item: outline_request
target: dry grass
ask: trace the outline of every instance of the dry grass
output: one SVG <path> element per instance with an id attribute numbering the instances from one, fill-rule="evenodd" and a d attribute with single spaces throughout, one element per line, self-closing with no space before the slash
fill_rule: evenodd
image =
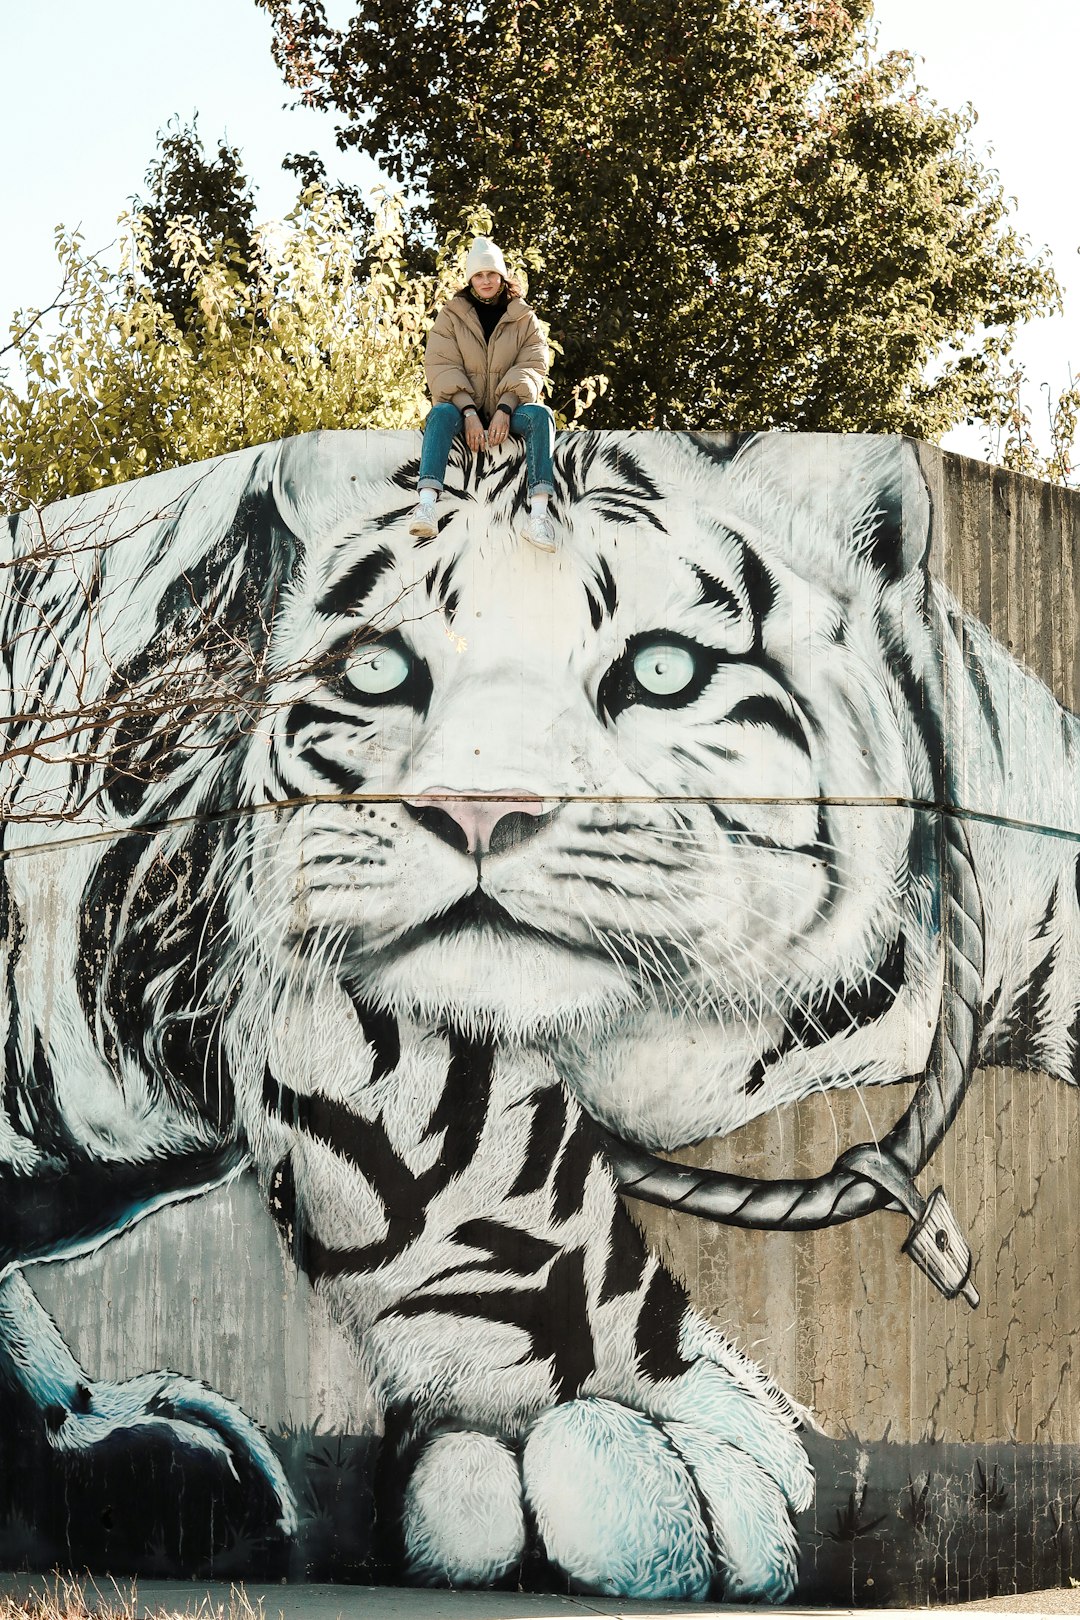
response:
<path id="1" fill-rule="evenodd" d="M 34 1585 L 23 1595 L 10 1592 L 0 1594 L 0 1620 L 178 1620 L 182 1616 L 186 1620 L 268 1620 L 262 1599 L 252 1602 L 242 1585 L 231 1587 L 226 1601 L 214 1601 L 205 1596 L 197 1599 L 193 1591 L 192 1600 L 181 1607 L 152 1606 L 140 1601 L 137 1583 L 121 1583 L 106 1579 L 96 1583 L 92 1578 L 76 1579 L 55 1575 L 50 1586 Z"/>

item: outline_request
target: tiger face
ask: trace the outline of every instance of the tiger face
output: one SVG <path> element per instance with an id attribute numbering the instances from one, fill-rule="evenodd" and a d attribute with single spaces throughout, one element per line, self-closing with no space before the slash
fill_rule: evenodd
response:
<path id="1" fill-rule="evenodd" d="M 551 1049 L 567 1081 L 598 1118 L 647 1146 L 669 1147 L 730 1130 L 768 1108 L 822 1086 L 900 1079 L 923 1063 L 936 1012 L 938 951 L 924 831 L 912 802 L 932 797 L 932 763 L 902 700 L 913 652 L 894 627 L 914 620 L 918 569 L 882 567 L 879 553 L 904 541 L 883 532 L 905 476 L 895 444 L 857 441 L 835 479 L 794 482 L 807 441 L 757 440 L 726 462 L 692 440 L 646 434 L 570 437 L 559 452 L 557 509 L 564 545 L 554 562 L 522 548 L 511 519 L 522 495 L 517 467 L 489 461 L 444 495 L 435 542 L 411 540 L 404 480 L 370 478 L 357 435 L 323 435 L 286 446 L 275 492 L 304 557 L 280 602 L 271 652 L 277 677 L 244 765 L 245 802 L 279 807 L 254 816 L 237 845 L 233 938 L 257 946 L 274 977 L 338 999 L 344 1035 L 350 1001 Z M 824 487 L 832 510 L 814 508 L 806 491 Z"/>

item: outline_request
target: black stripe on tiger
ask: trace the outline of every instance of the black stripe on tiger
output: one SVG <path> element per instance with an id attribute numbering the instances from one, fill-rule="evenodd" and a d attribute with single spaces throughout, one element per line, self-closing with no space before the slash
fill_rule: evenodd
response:
<path id="1" fill-rule="evenodd" d="M 599 630 L 605 616 L 612 617 L 617 607 L 618 597 L 617 589 L 611 569 L 606 558 L 601 556 L 597 565 L 592 571 L 592 581 L 595 591 L 588 584 L 581 582 L 588 607 L 591 625 L 594 630 Z"/>
<path id="2" fill-rule="evenodd" d="M 593 578 L 608 615 L 613 616 L 616 611 L 618 600 L 617 587 L 609 564 L 606 558 L 601 555 L 597 567 L 593 571 Z"/>
<path id="3" fill-rule="evenodd" d="M 376 1194 L 391 1224 L 396 1220 L 422 1227 L 421 1190 L 422 1178 L 413 1174 L 398 1156 L 381 1121 L 364 1119 L 344 1103 L 321 1093 L 300 1093 L 277 1079 L 267 1065 L 264 1073 L 263 1105 L 268 1115 L 322 1144 L 352 1166 Z"/>
<path id="4" fill-rule="evenodd" d="M 793 710 L 787 707 L 776 697 L 770 694 L 761 693 L 751 695 L 737 702 L 723 718 L 722 723 L 767 728 L 810 757 L 811 747 L 801 720 Z"/>
<path id="5" fill-rule="evenodd" d="M 570 1398 L 595 1369 L 583 1255 L 579 1250 L 559 1255 L 557 1244 L 514 1227 L 487 1219 L 475 1218 L 460 1224 L 450 1236 L 455 1243 L 480 1251 L 481 1258 L 463 1257 L 458 1264 L 426 1280 L 425 1291 L 456 1275 L 486 1274 L 520 1277 L 523 1286 L 463 1292 L 416 1293 L 386 1309 L 382 1317 L 440 1315 L 476 1318 L 517 1327 L 529 1336 L 535 1358 L 551 1361 L 559 1398 Z M 385 1133 L 325 1100 L 302 1097 L 275 1082 L 267 1072 L 268 1109 L 333 1147 L 356 1165 L 372 1166 L 372 1155 L 360 1146 L 358 1138 L 370 1129 L 378 1142 L 376 1176 L 365 1176 L 387 1207 L 385 1193 L 396 1197 L 410 1180 L 415 1190 L 407 1211 L 389 1215 L 387 1236 L 367 1246 L 339 1250 L 328 1247 L 310 1231 L 298 1206 L 293 1172 L 288 1154 L 277 1166 L 269 1187 L 269 1206 L 297 1265 L 315 1282 L 371 1271 L 397 1257 L 423 1230 L 427 1212 L 426 1176 L 412 1177 L 397 1160 L 392 1193 L 387 1176 Z"/>
<path id="6" fill-rule="evenodd" d="M 779 843 L 767 835 L 755 831 L 730 813 L 728 807 L 709 802 L 706 808 L 723 832 L 738 842 L 752 847 L 810 856 L 822 855 L 821 835 L 821 819 L 819 814 L 819 837 L 809 844 L 791 846 Z"/>
<path id="7" fill-rule="evenodd" d="M 491 1043 L 471 1040 L 452 1030 L 448 1035 L 449 1057 L 446 1084 L 428 1126 L 428 1138 L 443 1134 L 439 1160 L 423 1173 L 413 1174 L 398 1156 L 381 1121 L 364 1119 L 342 1102 L 320 1093 L 298 1093 L 265 1068 L 262 1101 L 268 1115 L 311 1137 L 346 1161 L 366 1181 L 382 1206 L 387 1225 L 386 1236 L 370 1245 L 337 1250 L 324 1245 L 308 1228 L 303 1235 L 304 1268 L 313 1280 L 369 1270 L 400 1255 L 423 1231 L 428 1202 L 473 1161 L 487 1116 L 494 1053 Z M 379 1061 L 378 1052 L 373 1051 L 373 1065 Z"/>
<path id="8" fill-rule="evenodd" d="M 383 546 L 353 563 L 341 577 L 327 586 L 317 600 L 316 607 L 319 612 L 330 617 L 359 615 L 381 577 L 395 565 L 394 555 L 388 547 Z"/>
<path id="9" fill-rule="evenodd" d="M 313 1284 L 366 1274 L 397 1259 L 422 1234 L 424 1210 L 419 1207 L 413 1218 L 397 1216 L 388 1219 L 386 1235 L 369 1244 L 340 1250 L 326 1244 L 309 1228 L 297 1198 L 291 1155 L 287 1155 L 276 1168 L 270 1184 L 270 1210 L 295 1264 Z"/>
<path id="10" fill-rule="evenodd" d="M 450 1235 L 450 1240 L 466 1249 L 479 1251 L 481 1258 L 463 1258 L 456 1264 L 425 1279 L 423 1286 L 428 1289 L 453 1277 L 461 1278 L 463 1274 L 526 1277 L 536 1277 L 559 1253 L 557 1244 L 530 1233 L 521 1228 L 485 1218 L 474 1218 L 459 1224 Z"/>
<path id="11" fill-rule="evenodd" d="M 845 1033 L 852 1033 L 883 1017 L 891 1008 L 905 983 L 906 961 L 906 940 L 902 931 L 891 943 L 883 959 L 862 984 L 852 987 L 832 986 L 820 994 L 811 1005 L 792 1008 L 786 1015 L 784 1032 L 774 1048 L 755 1064 L 743 1088 L 748 1096 L 756 1095 L 766 1084 L 770 1067 L 794 1050 L 810 1050 Z"/>
<path id="12" fill-rule="evenodd" d="M 352 770 L 312 747 L 301 751 L 297 757 L 314 772 L 345 795 L 360 794 L 366 779 L 361 772 Z"/>
<path id="13" fill-rule="evenodd" d="M 497 499 L 512 490 L 510 505 L 510 514 L 516 514 L 524 510 L 527 498 L 527 469 L 525 464 L 510 458 L 500 465 L 488 454 L 482 452 L 474 458 L 477 471 L 476 487 L 484 486 L 484 494 L 489 499 Z"/>
<path id="14" fill-rule="evenodd" d="M 488 1113 L 495 1054 L 493 1041 L 469 1037 L 452 1028 L 444 1032 L 449 1048 L 449 1062 L 445 1086 L 427 1128 L 428 1139 L 443 1133 L 440 1161 L 421 1180 L 427 1196 L 442 1188 L 471 1162 L 477 1150 Z"/>
<path id="15" fill-rule="evenodd" d="M 159 596 L 147 640 L 137 653 L 115 667 L 97 710 L 104 718 L 95 726 L 85 753 L 89 761 L 97 751 L 109 757 L 101 792 L 127 821 L 140 816 L 152 788 L 178 776 L 171 800 L 155 795 L 152 814 L 157 822 L 169 818 L 186 789 L 185 772 L 177 769 L 192 752 L 184 747 L 185 730 L 199 710 L 188 683 L 178 682 L 179 701 L 157 683 L 181 655 L 195 654 L 205 670 L 203 691 L 250 693 L 252 670 L 260 668 L 273 630 L 281 589 L 291 576 L 301 548 L 282 520 L 271 488 L 257 470 L 239 501 L 230 531 L 185 568 Z M 247 704 L 233 712 L 211 701 L 208 731 L 199 751 L 211 745 L 224 757 L 242 737 Z M 140 582 L 159 566 L 175 544 L 176 533 L 197 485 L 178 504 L 171 521 L 153 530 Z M 79 584 L 67 593 L 69 608 L 82 618 L 87 608 L 84 590 Z M 46 620 L 59 631 L 59 612 Z"/>
<path id="16" fill-rule="evenodd" d="M 295 737 L 307 729 L 321 730 L 325 733 L 334 734 L 340 733 L 343 724 L 353 727 L 369 728 L 372 723 L 368 718 L 350 713 L 344 717 L 337 709 L 326 708 L 306 699 L 301 699 L 290 705 L 283 727 L 286 736 Z"/>
<path id="17" fill-rule="evenodd" d="M 343 1159 L 366 1181 L 382 1205 L 387 1229 L 383 1237 L 367 1245 L 337 1250 L 326 1245 L 312 1232 L 296 1200 L 294 1176 L 288 1156 L 277 1166 L 272 1183 L 271 1208 L 299 1267 L 314 1281 L 370 1271 L 398 1257 L 423 1233 L 425 1219 L 425 1196 L 420 1182 L 398 1158 L 380 1121 L 365 1121 L 341 1103 L 321 1095 L 300 1094 L 275 1079 L 268 1067 L 264 1075 L 263 1104 L 268 1115 L 323 1144 Z"/>
<path id="18" fill-rule="evenodd" d="M 727 617 L 740 618 L 742 611 L 740 603 L 732 590 L 698 565 L 692 565 L 692 572 L 698 581 L 699 591 L 697 599 L 698 605 L 712 607 Z"/>
<path id="19" fill-rule="evenodd" d="M 372 527 L 377 531 L 382 531 L 396 526 L 411 515 L 414 505 L 409 504 L 378 515 L 372 521 Z"/>
<path id="20" fill-rule="evenodd" d="M 428 579 L 433 581 L 433 594 L 437 591 L 439 601 L 447 608 L 447 613 L 451 611 L 448 604 L 452 598 L 456 600 L 456 595 L 452 589 L 460 557 L 454 556 L 430 574 Z"/>
<path id="21" fill-rule="evenodd" d="M 565 437 L 557 444 L 553 470 L 558 505 L 564 510 L 583 505 L 595 509 L 601 517 L 616 525 L 645 524 L 661 533 L 667 530 L 654 507 L 663 502 L 660 491 L 628 447 L 602 447 L 593 436 L 574 434 Z"/>
<path id="22" fill-rule="evenodd" d="M 589 1314 L 583 1251 L 574 1249 L 555 1258 L 543 1283 L 533 1287 L 441 1294 L 416 1294 L 389 1307 L 381 1318 L 438 1315 L 500 1323 L 520 1330 L 530 1341 L 533 1358 L 551 1363 L 553 1380 L 558 1400 L 572 1399 L 597 1368 Z"/>
<path id="23" fill-rule="evenodd" d="M 17 1031 L 13 1025 L 9 1036 L 5 1075 L 8 1091 L 6 1102 L 8 1118 L 17 1131 L 51 1159 L 62 1160 L 79 1151 L 78 1143 L 61 1111 L 41 1035 L 35 1030 L 32 1056 L 28 1065 L 21 1063 L 17 1047 Z"/>
<path id="24" fill-rule="evenodd" d="M 179 849 L 164 848 L 140 871 L 147 844 L 142 833 L 126 835 L 108 848 L 85 886 L 79 907 L 80 929 L 75 967 L 76 990 L 89 1027 L 100 1029 L 103 1050 L 114 1073 L 123 1073 L 127 1054 L 144 1069 L 152 1091 L 188 1113 L 199 1113 L 218 1128 L 230 1129 L 234 1116 L 232 1088 L 219 1038 L 217 998 L 209 991 L 211 970 L 203 948 L 205 940 L 228 935 L 227 897 L 221 874 L 230 824 L 224 816 L 193 825 Z M 219 785 L 229 794 L 232 771 Z M 209 801 L 204 807 L 209 818 L 217 807 Z"/>
<path id="25" fill-rule="evenodd" d="M 350 998 L 365 1040 L 371 1051 L 372 1066 L 371 1079 L 376 1083 L 395 1071 L 400 1061 L 401 1052 L 399 1027 L 393 1014 L 386 1009 L 368 1005 L 347 983 L 345 987 Z"/>
<path id="26" fill-rule="evenodd" d="M 994 702 L 989 679 L 984 663 L 971 645 L 971 629 L 961 622 L 958 627 L 954 622 L 954 632 L 958 637 L 965 666 L 984 719 L 999 769 L 1005 771 L 1005 756 L 999 716 Z"/>
<path id="27" fill-rule="evenodd" d="M 561 1152 L 552 1183 L 552 1211 L 554 1220 L 559 1224 L 564 1224 L 580 1211 L 583 1205 L 589 1174 L 593 1163 L 604 1158 L 595 1124 L 583 1113 L 575 1124 Z"/>
<path id="28" fill-rule="evenodd" d="M 604 1304 L 637 1291 L 640 1286 L 649 1255 L 648 1249 L 640 1229 L 620 1200 L 614 1210 L 610 1229 L 608 1249 L 598 1303 Z"/>
<path id="29" fill-rule="evenodd" d="M 688 1297 L 685 1288 L 661 1266 L 657 1264 L 639 1311 L 635 1339 L 641 1369 L 650 1379 L 661 1380 L 679 1377 L 691 1368 L 692 1363 L 683 1357 L 680 1347 L 681 1328 L 688 1306 Z"/>
<path id="30" fill-rule="evenodd" d="M 1057 941 L 1048 948 L 1014 998 L 1007 1025 L 998 1047 L 1001 1054 L 996 1060 L 1019 1066 L 1042 1066 L 1042 1056 L 1039 1050 L 1045 1011 L 1043 1004 L 1047 989 L 1057 963 Z M 1040 922 L 1031 938 L 1033 944 L 1050 938 L 1059 903 L 1059 886 L 1056 882 Z"/>
<path id="31" fill-rule="evenodd" d="M 762 646 L 764 626 L 775 606 L 778 592 L 776 580 L 762 559 L 744 541 L 741 559 L 742 580 L 753 617 L 755 634 L 754 652 L 760 652 Z"/>
<path id="32" fill-rule="evenodd" d="M 554 1085 L 531 1096 L 532 1114 L 528 1141 L 524 1157 L 516 1178 L 509 1190 L 509 1197 L 521 1196 L 541 1190 L 551 1174 L 551 1166 L 565 1131 L 567 1113 L 565 1097 L 561 1085 Z"/>

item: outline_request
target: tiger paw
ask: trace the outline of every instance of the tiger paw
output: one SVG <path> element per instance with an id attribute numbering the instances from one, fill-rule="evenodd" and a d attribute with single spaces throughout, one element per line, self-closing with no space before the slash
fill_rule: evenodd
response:
<path id="1" fill-rule="evenodd" d="M 534 1423 L 519 1457 L 507 1443 L 488 1435 L 460 1431 L 435 1437 L 421 1454 L 406 1490 L 404 1521 L 407 1575 L 418 1583 L 481 1586 L 499 1582 L 520 1565 L 528 1550 L 528 1522 L 534 1523 L 541 1553 L 576 1590 L 623 1597 L 704 1600 L 708 1598 L 784 1600 L 794 1588 L 797 1547 L 790 1513 L 808 1505 L 813 1482 L 805 1452 L 790 1429 L 715 1366 L 702 1364 L 679 1383 L 674 1416 L 660 1421 L 608 1399 L 586 1396 L 549 1409 Z"/>
<path id="2" fill-rule="evenodd" d="M 784 1601 L 795 1583 L 797 1549 L 791 1511 L 808 1503 L 811 1477 L 801 1445 L 780 1429 L 770 1435 L 752 1401 L 731 1385 L 724 1392 L 728 1421 L 715 1425 L 704 1413 L 690 1421 L 656 1421 L 611 1401 L 586 1397 L 549 1410 L 538 1420 L 525 1446 L 522 1471 L 526 1496 L 548 1557 L 577 1589 L 619 1597 Z"/>
<path id="3" fill-rule="evenodd" d="M 526 1554 L 527 1536 L 519 1457 L 511 1446 L 492 1435 L 473 1431 L 456 1431 L 435 1435 L 420 1453 L 407 1484 L 401 1510 L 406 1578 L 419 1585 L 479 1588 L 496 1585 L 520 1566 Z"/>

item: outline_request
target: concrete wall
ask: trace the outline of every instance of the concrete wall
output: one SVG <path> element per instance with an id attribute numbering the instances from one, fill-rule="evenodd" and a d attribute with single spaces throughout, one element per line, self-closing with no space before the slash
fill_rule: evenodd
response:
<path id="1" fill-rule="evenodd" d="M 318 435 L 55 508 L 41 565 L 10 571 L 3 632 L 13 715 L 5 791 L 7 1089 L 0 1133 L 9 1278 L 0 1288 L 0 1369 L 11 1406 L 0 1447 L 0 1552 L 9 1563 L 90 1562 L 104 1568 L 576 1587 L 651 1596 L 760 1595 L 890 1603 L 1068 1582 L 1077 1491 L 1076 1058 L 1080 988 L 1074 543 L 1079 498 L 897 440 L 575 435 L 559 447 L 559 557 L 534 554 L 514 537 L 523 473 L 513 454 L 455 467 L 438 541 L 418 548 L 406 532 L 417 441 L 408 435 Z M 901 1251 L 912 1217 L 885 1207 L 833 1224 L 837 1202 L 888 1203 L 874 1185 L 887 1169 L 946 1194 L 958 1227 L 942 1292 Z M 913 1097 L 937 1146 L 925 1171 L 914 1132 L 854 1174 L 833 1165 L 853 1144 L 883 1142 Z M 56 718 L 82 706 L 100 728 L 58 742 Z M 740 1229 L 728 1221 L 748 1204 L 760 1220 L 806 1230 Z M 728 1346 L 739 1345 L 787 1395 L 754 1380 Z M 12 555 L 41 552 L 30 523 L 12 532 Z M 765 1185 L 668 1173 L 665 1160 Z M 814 1414 L 796 1439 L 788 1397 Z M 615 1179 L 659 1200 L 619 1199 Z"/>
<path id="2" fill-rule="evenodd" d="M 703 1302 L 721 1299 L 718 1276 L 739 1276 L 738 1298 L 716 1310 L 716 1318 L 769 1363 L 784 1386 L 814 1408 L 832 1432 L 852 1430 L 866 1437 L 1060 1443 L 1080 1440 L 1074 1359 L 1080 1310 L 1072 1224 L 1062 1213 L 1073 1205 L 1080 1144 L 1075 1096 L 1035 1072 L 1000 1065 L 982 1069 L 933 1168 L 960 1207 L 978 1255 L 979 1311 L 942 1304 L 916 1271 L 896 1261 L 886 1218 L 804 1235 L 722 1231 L 667 1214 L 649 1212 L 646 1226 Z M 1075 565 L 1080 507 L 1076 494 L 921 446 L 919 452 L 935 511 L 930 567 L 966 612 L 989 627 L 997 641 L 1044 681 L 1065 709 L 1077 708 L 1079 602 Z M 704 1163 L 753 1164 L 755 1173 L 782 1175 L 821 1169 L 836 1145 L 866 1135 L 867 1117 L 883 1133 L 896 1113 L 895 1094 L 865 1090 L 799 1102 L 785 1117 L 757 1121 L 737 1137 L 696 1150 Z M 1051 762 L 1033 749 L 1018 753 L 1016 774 L 1047 772 Z M 833 1302 L 828 1312 L 809 1311 L 805 1301 L 825 1289 Z"/>

